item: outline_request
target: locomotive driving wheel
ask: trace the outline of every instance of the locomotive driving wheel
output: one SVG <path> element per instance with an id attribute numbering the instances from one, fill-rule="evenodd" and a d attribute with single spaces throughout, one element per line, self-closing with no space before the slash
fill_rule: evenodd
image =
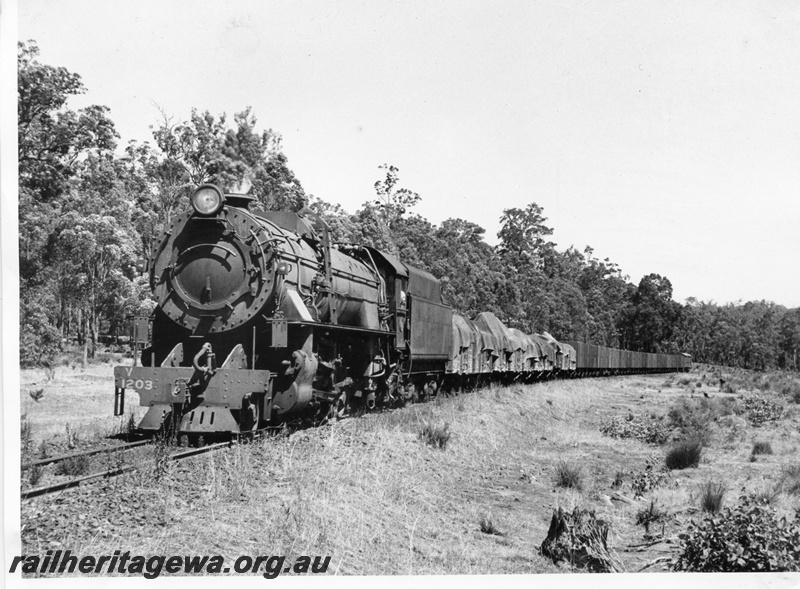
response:
<path id="1" fill-rule="evenodd" d="M 416 385 L 412 382 L 410 382 L 404 387 L 404 391 L 402 395 L 403 400 L 407 403 L 415 403 L 419 401 L 419 396 Z"/>

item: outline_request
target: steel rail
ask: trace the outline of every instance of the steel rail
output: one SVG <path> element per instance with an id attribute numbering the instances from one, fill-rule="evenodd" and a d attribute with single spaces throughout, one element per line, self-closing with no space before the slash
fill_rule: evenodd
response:
<path id="1" fill-rule="evenodd" d="M 62 455 L 55 456 L 21 464 L 21 469 L 26 469 L 50 464 L 84 456 L 92 456 L 100 454 L 126 451 L 138 447 L 152 443 L 152 439 L 147 439 L 121 445 L 102 448 Z"/>
<path id="2" fill-rule="evenodd" d="M 127 465 L 109 469 L 103 472 L 95 473 L 48 485 L 21 491 L 21 499 L 26 499 L 44 495 L 79 486 L 85 482 L 103 478 L 112 478 L 137 469 L 137 465 Z M 229 447 L 240 441 L 240 436 L 231 440 L 185 450 L 169 455 L 167 459 L 176 461 Z M 250 432 L 253 439 L 258 438 L 268 431 L 279 429 L 273 426 Z M 140 446 L 144 444 L 137 442 Z M 152 442 L 147 440 L 142 442 Z"/>

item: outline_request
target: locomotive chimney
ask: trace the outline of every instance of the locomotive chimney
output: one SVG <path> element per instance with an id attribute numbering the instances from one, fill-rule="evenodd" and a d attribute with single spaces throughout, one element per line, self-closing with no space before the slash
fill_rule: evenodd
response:
<path id="1" fill-rule="evenodd" d="M 252 182 L 250 179 L 249 173 L 245 173 L 238 184 L 229 186 L 226 191 L 225 200 L 226 204 L 234 207 L 248 209 L 251 202 L 252 202 L 256 199 L 248 195 L 248 193 L 252 186 Z"/>
<path id="2" fill-rule="evenodd" d="M 255 200 L 255 198 L 246 194 L 229 193 L 225 195 L 225 204 L 229 206 L 246 209 L 248 209 L 250 204 Z"/>

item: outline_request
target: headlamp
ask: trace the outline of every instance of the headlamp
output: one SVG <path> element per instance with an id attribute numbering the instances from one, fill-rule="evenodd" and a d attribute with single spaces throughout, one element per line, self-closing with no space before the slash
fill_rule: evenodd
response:
<path id="1" fill-rule="evenodd" d="M 223 204 L 223 195 L 220 189 L 214 185 L 210 184 L 205 184 L 196 189 L 191 199 L 192 205 L 195 211 L 200 215 L 209 216 L 218 212 L 221 208 Z"/>

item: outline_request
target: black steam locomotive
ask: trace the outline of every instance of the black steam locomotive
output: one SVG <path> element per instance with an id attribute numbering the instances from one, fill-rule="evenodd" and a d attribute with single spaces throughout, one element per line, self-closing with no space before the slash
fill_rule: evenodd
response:
<path id="1" fill-rule="evenodd" d="M 442 388 L 458 388 L 485 380 L 530 380 L 555 375 L 619 374 L 631 372 L 688 370 L 690 359 L 684 355 L 645 354 L 578 343 L 559 342 L 546 333 L 529 335 L 507 327 L 491 312 L 480 313 L 473 321 L 458 314 L 443 302 L 440 281 L 425 271 L 409 266 L 390 254 L 366 246 L 331 244 L 328 225 L 312 211 L 284 212 L 250 210 L 251 196 L 224 193 L 216 185 L 202 185 L 192 194 L 192 209 L 173 218 L 149 263 L 151 287 L 158 304 L 147 328 L 149 343 L 141 352 L 141 365 L 115 367 L 115 415 L 123 415 L 126 391 L 138 392 L 140 405 L 150 407 L 139 425 L 140 430 L 158 431 L 168 419 L 184 434 L 241 433 L 296 417 L 324 419 L 381 405 L 398 404 L 434 395 Z"/>

